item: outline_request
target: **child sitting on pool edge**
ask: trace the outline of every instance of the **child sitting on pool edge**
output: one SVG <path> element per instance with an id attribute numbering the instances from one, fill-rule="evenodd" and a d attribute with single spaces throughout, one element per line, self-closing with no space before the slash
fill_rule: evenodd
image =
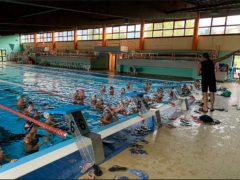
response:
<path id="1" fill-rule="evenodd" d="M 7 156 L 8 155 L 3 154 L 3 150 L 1 149 L 1 145 L 0 147 L 0 162 L 3 160 L 14 163 L 15 161 L 16 163 L 17 159 L 12 159 Z M 0 167 L 1 169 L 1 164 Z"/>

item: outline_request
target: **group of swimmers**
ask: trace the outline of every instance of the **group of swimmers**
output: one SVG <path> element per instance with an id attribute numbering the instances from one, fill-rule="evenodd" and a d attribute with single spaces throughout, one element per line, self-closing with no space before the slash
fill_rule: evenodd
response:
<path id="1" fill-rule="evenodd" d="M 130 101 L 123 103 L 117 108 L 112 108 L 109 103 L 105 103 L 102 98 L 97 99 L 97 95 L 92 95 L 91 106 L 96 108 L 100 112 L 102 113 L 102 117 L 100 117 L 100 121 L 105 125 L 115 122 L 119 120 L 116 114 L 124 109 L 129 105 Z M 38 129 L 39 127 L 34 123 L 30 121 L 26 121 L 24 124 L 24 130 L 26 131 L 26 135 L 23 140 L 23 141 L 26 146 L 25 150 L 28 152 L 33 152 L 39 149 L 43 145 L 49 141 L 49 136 L 41 135 L 37 134 Z M 18 97 L 18 102 L 14 105 L 22 108 L 23 110 L 26 106 L 28 108 L 22 112 L 32 118 L 37 120 L 40 118 L 40 114 L 37 109 L 34 108 L 34 104 L 31 102 L 24 102 L 24 98 L 21 94 Z M 73 98 L 74 100 L 73 104 L 82 105 L 86 102 L 83 101 L 86 99 L 85 93 L 86 92 L 82 89 L 75 91 Z M 46 119 L 44 123 L 48 125 L 53 126 L 56 122 L 54 115 L 46 112 L 43 115 Z M 157 98 L 155 99 L 151 99 L 147 98 L 147 101 L 156 102 L 160 102 L 163 97 L 163 89 L 158 89 L 158 93 L 153 95 Z M 0 161 L 5 160 L 9 162 L 16 162 L 18 159 L 12 159 L 5 155 L 0 146 Z M 145 83 L 145 87 L 142 88 L 143 91 L 148 91 L 151 89 L 149 85 L 153 85 L 150 80 L 149 83 Z M 115 89 L 111 85 L 108 95 L 116 95 Z M 135 107 L 131 109 L 132 113 L 139 113 L 139 108 Z M 106 93 L 106 88 L 104 85 L 100 92 L 101 94 Z M 127 89 L 134 88 L 128 81 Z M 121 88 L 121 94 L 125 94 L 126 92 L 125 88 Z M 45 139 L 39 144 L 39 138 L 42 137 Z M 112 117 L 116 118 L 115 120 L 111 121 Z"/>

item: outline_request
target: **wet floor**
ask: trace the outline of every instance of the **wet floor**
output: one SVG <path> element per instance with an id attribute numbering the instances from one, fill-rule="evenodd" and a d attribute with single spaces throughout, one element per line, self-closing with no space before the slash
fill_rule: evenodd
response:
<path id="1" fill-rule="evenodd" d="M 133 168 L 139 170 L 141 170 L 147 174 L 149 179 L 227 179 L 235 179 L 240 178 L 240 173 L 239 169 L 240 161 L 240 110 L 236 110 L 236 107 L 230 106 L 237 103 L 240 108 L 240 85 L 236 84 L 224 83 L 223 85 L 229 88 L 232 93 L 231 97 L 227 98 L 220 96 L 216 96 L 215 108 L 224 108 L 228 110 L 228 112 L 215 111 L 207 114 L 223 122 L 219 125 L 197 124 L 189 117 L 192 127 L 181 126 L 179 119 L 176 120 L 172 123 L 178 128 L 171 129 L 164 127 L 144 138 L 149 141 L 148 145 L 141 143 L 148 154 L 147 156 L 141 156 L 131 155 L 129 149 L 127 149 L 112 158 L 100 166 L 103 172 L 102 177 L 96 177 L 96 179 L 112 179 L 116 175 L 126 176 L 130 179 L 141 179 L 127 171 L 125 172 L 109 172 L 108 169 L 114 165 L 123 166 L 129 169 Z M 192 111 L 197 107 L 195 103 L 187 113 L 187 118 L 191 114 L 198 115 Z M 86 179 L 86 174 L 80 178 L 82 179 Z"/>

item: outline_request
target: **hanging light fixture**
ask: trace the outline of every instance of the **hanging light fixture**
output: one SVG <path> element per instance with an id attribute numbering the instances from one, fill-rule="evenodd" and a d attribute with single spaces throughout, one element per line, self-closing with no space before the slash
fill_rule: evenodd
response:
<path id="1" fill-rule="evenodd" d="M 125 19 L 123 23 L 125 24 L 129 24 L 129 20 L 127 19 Z"/>
<path id="2" fill-rule="evenodd" d="M 209 15 L 219 15 L 219 12 L 216 5 L 212 10 Z"/>

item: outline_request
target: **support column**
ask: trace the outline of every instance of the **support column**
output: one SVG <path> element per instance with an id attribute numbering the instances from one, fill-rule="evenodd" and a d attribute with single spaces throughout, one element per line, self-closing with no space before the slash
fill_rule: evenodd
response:
<path id="1" fill-rule="evenodd" d="M 44 39 L 44 35 L 42 35 L 42 39 L 43 43 L 42 41 L 42 47 L 45 47 Z"/>
<path id="2" fill-rule="evenodd" d="M 37 33 L 34 33 L 34 46 L 37 47 Z"/>
<path id="3" fill-rule="evenodd" d="M 196 19 L 195 17 L 194 31 L 192 43 L 192 50 L 197 50 L 198 38 L 199 23 L 200 17 L 200 13 L 198 13 L 198 17 Z"/>
<path id="4" fill-rule="evenodd" d="M 77 50 L 78 49 L 77 44 L 77 29 L 75 29 L 74 32 L 74 50 Z"/>
<path id="5" fill-rule="evenodd" d="M 52 31 L 52 50 L 56 49 L 55 48 L 55 31 Z"/>
<path id="6" fill-rule="evenodd" d="M 143 50 L 144 48 L 144 32 L 145 24 L 145 20 L 142 20 L 141 26 L 140 37 L 139 50 Z"/>
<path id="7" fill-rule="evenodd" d="M 104 25 L 103 28 L 102 42 L 102 46 L 106 46 L 106 25 Z"/>

